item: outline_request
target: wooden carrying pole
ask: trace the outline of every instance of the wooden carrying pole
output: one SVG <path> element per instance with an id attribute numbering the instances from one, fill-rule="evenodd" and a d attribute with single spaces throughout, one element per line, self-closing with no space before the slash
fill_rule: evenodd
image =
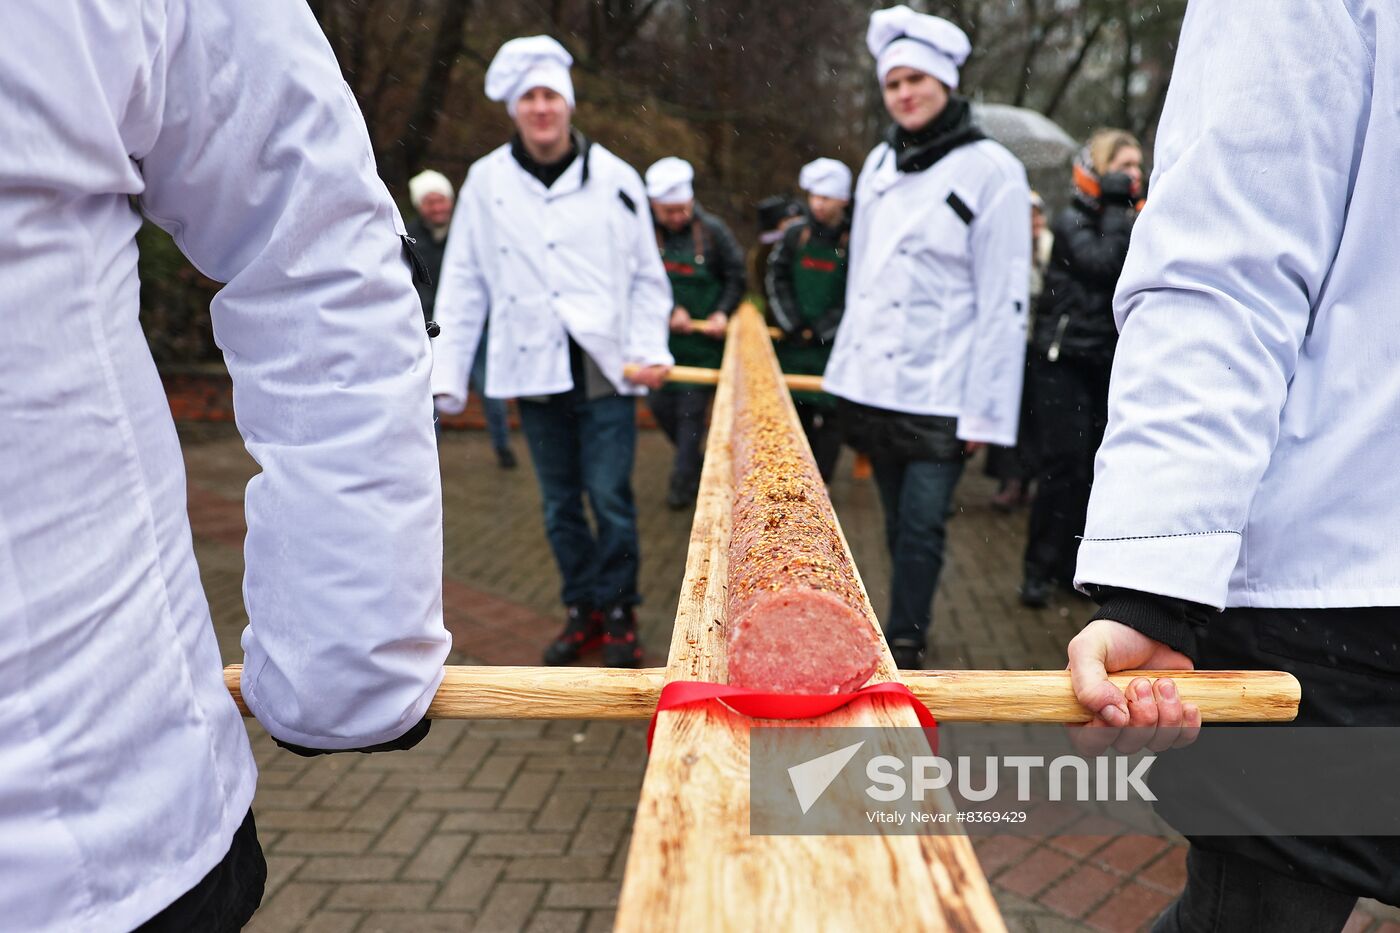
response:
<path id="1" fill-rule="evenodd" d="M 711 386 L 719 385 L 721 370 L 684 366 L 674 366 L 667 376 L 667 382 Z M 822 377 L 814 375 L 784 374 L 782 378 L 788 389 L 794 391 L 822 391 Z M 635 364 L 629 364 L 624 367 L 624 375 L 631 377 L 641 369 Z"/>
<path id="2" fill-rule="evenodd" d="M 635 670 L 591 668 L 449 666 L 428 714 L 433 719 L 583 719 L 646 720 L 652 715 L 667 675 L 665 668 Z M 940 722 L 1078 723 L 1088 721 L 1089 713 L 1075 701 L 1068 671 L 900 671 L 901 679 Z M 1122 688 L 1138 677 L 1172 677 L 1184 702 L 1197 704 L 1206 722 L 1245 722 L 1290 721 L 1296 716 L 1300 685 L 1292 675 L 1281 672 L 1221 672 L 1141 671 L 1111 674 L 1110 679 Z M 242 665 L 231 665 L 225 669 L 225 682 L 243 714 L 248 715 L 239 690 Z"/>

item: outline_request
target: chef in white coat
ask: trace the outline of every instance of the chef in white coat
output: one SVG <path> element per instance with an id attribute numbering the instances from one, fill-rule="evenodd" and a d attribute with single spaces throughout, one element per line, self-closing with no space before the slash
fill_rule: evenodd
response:
<path id="1" fill-rule="evenodd" d="M 0 41 L 0 262 L 6 286 L 0 290 L 0 768 L 0 928 L 27 931 L 126 931 L 157 917 L 154 929 L 236 930 L 258 904 L 262 864 L 249 814 L 256 772 L 243 722 L 222 682 L 220 658 L 192 547 L 181 452 L 164 392 L 139 324 L 136 233 L 145 215 L 165 228 L 200 271 L 225 284 L 212 304 L 212 324 L 232 376 L 238 426 L 261 470 L 246 491 L 244 699 L 274 738 L 311 749 L 349 749 L 417 737 L 450 644 L 441 619 L 441 509 L 429 390 L 430 350 L 403 245 L 401 217 L 376 174 L 365 126 L 322 34 L 305 4 L 266 0 L 125 3 L 112 0 L 47 0 L 7 6 Z"/>
<path id="2" fill-rule="evenodd" d="M 495 398 L 519 398 L 521 418 L 544 502 L 546 532 L 561 574 L 566 620 L 562 634 L 544 649 L 545 664 L 565 664 L 600 644 L 608 666 L 638 666 L 642 657 L 635 624 L 639 546 L 631 476 L 636 440 L 636 397 L 661 385 L 673 360 L 667 346 L 671 291 L 656 246 L 644 186 L 633 168 L 571 127 L 574 102 L 570 54 L 553 38 L 537 36 L 511 40 L 500 48 L 485 76 L 487 97 L 505 103 L 517 130 L 512 140 L 474 163 L 462 188 L 449 237 L 436 311 L 443 332 L 436 344 L 432 383 L 440 411 L 453 414 L 465 406 L 471 363 L 488 317 L 486 395 Z M 586 495 L 597 529 L 583 512 Z M 631 377 L 623 374 L 629 363 L 641 368 Z"/>
<path id="3" fill-rule="evenodd" d="M 1168 679 L 1133 681 L 1126 694 L 1105 680 L 1105 671 L 1145 668 L 1280 669 L 1294 673 L 1303 688 L 1297 725 L 1383 726 L 1400 722 L 1400 423 L 1399 228 L 1400 11 L 1391 3 L 1368 0 L 1278 4 L 1265 0 L 1194 3 L 1188 8 L 1157 141 L 1152 196 L 1136 227 L 1114 304 L 1120 336 L 1111 380 L 1108 429 L 1099 453 L 1076 582 L 1101 601 L 1101 610 L 1068 649 L 1076 693 L 1103 727 L 1139 726 L 1129 741 L 1161 750 L 1193 735 L 1201 719 Z M 1154 930 L 1340 930 L 1361 894 L 1400 904 L 1400 840 L 1390 837 L 1193 838 L 1185 890 Z M 1168 753 L 1153 768 L 1154 783 L 1193 780 L 1179 753 Z M 1227 793 L 1229 809 L 1247 817 L 1255 795 L 1247 786 Z"/>
<path id="4" fill-rule="evenodd" d="M 932 601 L 943 562 L 945 517 L 967 453 L 984 444 L 1015 445 L 1026 333 L 1030 195 L 1024 168 L 1004 147 L 984 137 L 972 122 L 968 101 L 956 95 L 960 67 L 971 50 L 967 36 L 951 22 L 899 6 L 873 13 L 866 37 L 894 126 L 867 158 L 856 188 L 845 311 L 825 374 L 824 388 L 840 400 L 838 414 L 852 446 L 870 456 L 883 507 L 893 568 L 891 608 L 884 625 L 895 661 L 902 667 L 920 667 L 931 620 Z"/>

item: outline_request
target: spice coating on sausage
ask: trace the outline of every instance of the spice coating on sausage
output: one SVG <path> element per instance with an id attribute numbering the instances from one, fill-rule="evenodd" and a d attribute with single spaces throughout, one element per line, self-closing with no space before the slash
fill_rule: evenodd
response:
<path id="1" fill-rule="evenodd" d="M 785 392 L 761 343 L 742 341 L 735 389 L 734 424 L 731 441 L 735 488 L 731 541 L 729 545 L 728 626 L 729 683 L 770 692 L 820 694 L 851 691 L 866 683 L 880 660 L 879 644 L 821 477 L 803 439 L 785 410 L 779 392 Z"/>

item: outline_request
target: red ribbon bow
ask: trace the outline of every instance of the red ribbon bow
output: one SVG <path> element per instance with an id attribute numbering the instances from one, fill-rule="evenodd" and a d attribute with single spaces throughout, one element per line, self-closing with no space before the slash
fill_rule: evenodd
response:
<path id="1" fill-rule="evenodd" d="M 902 682 L 884 682 L 870 685 L 850 693 L 811 695 L 767 693 L 717 683 L 676 681 L 664 685 L 648 728 L 647 745 L 649 752 L 659 712 L 718 700 L 736 712 L 751 718 L 791 720 L 818 718 L 864 697 L 885 696 L 906 702 L 914 711 L 935 754 L 937 749 L 936 722 L 930 711 Z"/>

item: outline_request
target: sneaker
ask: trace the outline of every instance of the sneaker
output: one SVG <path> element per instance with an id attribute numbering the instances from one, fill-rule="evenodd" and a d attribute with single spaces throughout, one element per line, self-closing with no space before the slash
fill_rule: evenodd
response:
<path id="1" fill-rule="evenodd" d="M 495 452 L 498 465 L 502 470 L 511 470 L 517 468 L 517 460 L 512 450 L 508 447 L 497 448 Z"/>
<path id="2" fill-rule="evenodd" d="M 902 670 L 922 670 L 925 650 L 924 646 L 911 642 L 895 642 L 890 645 L 890 650 L 897 667 Z"/>
<path id="3" fill-rule="evenodd" d="M 562 633 L 546 647 L 543 656 L 543 664 L 550 666 L 558 666 L 577 661 L 583 653 L 594 649 L 603 643 L 603 613 L 583 605 L 568 606 L 566 624 Z"/>
<path id="4" fill-rule="evenodd" d="M 1019 598 L 1022 605 L 1031 608 L 1038 609 L 1045 608 L 1048 604 L 1052 589 L 1051 584 L 1046 580 L 1034 577 L 1026 577 L 1019 590 Z"/>
<path id="5" fill-rule="evenodd" d="M 605 666 L 617 668 L 640 668 L 642 661 L 642 648 L 638 639 L 634 607 L 627 605 L 615 605 L 607 611 L 604 619 L 603 650 L 603 662 Z"/>

